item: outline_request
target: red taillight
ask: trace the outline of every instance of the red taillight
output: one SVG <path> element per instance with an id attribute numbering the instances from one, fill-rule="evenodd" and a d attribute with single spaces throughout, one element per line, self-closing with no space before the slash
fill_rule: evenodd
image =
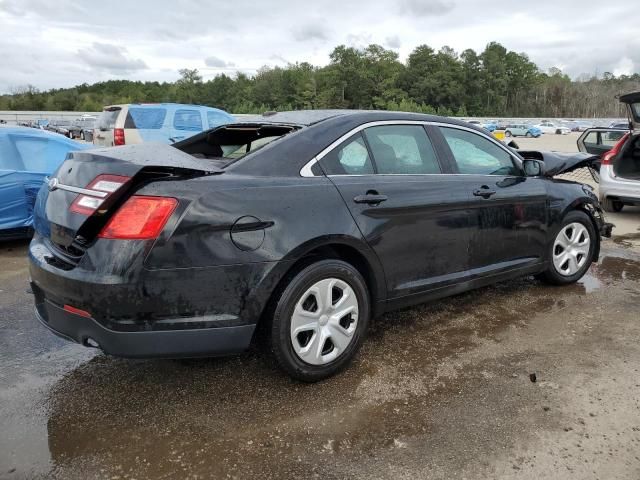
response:
<path id="1" fill-rule="evenodd" d="M 98 237 L 113 239 L 153 239 L 157 237 L 164 227 L 167 221 L 175 209 L 178 202 L 175 198 L 167 197 L 141 196 L 131 196 L 112 217 L 100 233 Z"/>
<path id="2" fill-rule="evenodd" d="M 89 312 L 80 309 L 67 304 L 65 304 L 63 308 L 64 308 L 64 310 L 70 313 L 81 316 L 87 318 L 91 318 L 91 316 Z"/>
<path id="3" fill-rule="evenodd" d="M 602 155 L 602 159 L 601 164 L 604 165 L 611 165 L 613 158 L 617 155 L 628 138 L 631 133 L 627 132 L 623 136 L 614 146 L 613 148 Z"/>
<path id="4" fill-rule="evenodd" d="M 114 131 L 114 146 L 118 146 L 125 145 L 125 136 L 124 129 L 120 128 L 115 128 Z"/>
<path id="5" fill-rule="evenodd" d="M 109 196 L 130 180 L 130 177 L 115 175 L 103 174 L 98 176 L 88 184 L 85 188 L 89 190 L 94 190 L 107 195 L 102 197 L 91 195 L 81 194 L 77 196 L 70 206 L 70 211 L 78 214 L 89 215 L 93 214 Z"/>

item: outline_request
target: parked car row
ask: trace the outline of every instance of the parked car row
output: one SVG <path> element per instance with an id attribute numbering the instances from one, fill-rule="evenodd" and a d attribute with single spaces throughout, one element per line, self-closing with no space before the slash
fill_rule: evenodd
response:
<path id="1" fill-rule="evenodd" d="M 96 117 L 86 114 L 74 120 L 62 119 L 46 120 L 48 119 L 41 119 L 25 122 L 19 122 L 19 126 L 41 129 L 60 134 L 68 138 L 85 140 L 91 142 Z"/>

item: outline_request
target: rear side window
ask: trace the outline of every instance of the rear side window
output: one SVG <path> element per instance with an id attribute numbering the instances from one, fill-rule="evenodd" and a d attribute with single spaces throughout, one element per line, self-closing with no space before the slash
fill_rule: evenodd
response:
<path id="1" fill-rule="evenodd" d="M 366 128 L 364 132 L 374 158 L 378 174 L 435 174 L 442 173 L 433 147 L 423 127 L 419 125 L 390 125 Z"/>
<path id="2" fill-rule="evenodd" d="M 98 118 L 96 122 L 96 128 L 103 130 L 107 130 L 115 128 L 116 122 L 118 116 L 122 109 L 118 109 L 114 109 L 102 112 Z"/>
<path id="3" fill-rule="evenodd" d="M 173 125 L 176 130 L 191 131 L 199 132 L 203 130 L 201 114 L 199 110 L 187 109 L 180 109 L 175 111 Z"/>
<path id="4" fill-rule="evenodd" d="M 161 129 L 164 123 L 167 111 L 166 108 L 130 107 L 125 122 L 124 128 L 131 129 Z"/>
<path id="5" fill-rule="evenodd" d="M 327 175 L 353 175 L 374 174 L 374 169 L 365 143 L 361 134 L 357 133 L 345 141 L 322 158 L 321 163 L 324 170 Z"/>
<path id="6" fill-rule="evenodd" d="M 206 111 L 208 128 L 213 128 L 230 122 L 229 117 L 227 114 L 221 112 L 211 111 Z"/>
<path id="7" fill-rule="evenodd" d="M 464 174 L 495 175 L 520 175 L 521 173 L 514 165 L 510 154 L 489 140 L 475 133 L 453 128 L 439 127 L 452 153 L 457 165 L 459 173 Z"/>

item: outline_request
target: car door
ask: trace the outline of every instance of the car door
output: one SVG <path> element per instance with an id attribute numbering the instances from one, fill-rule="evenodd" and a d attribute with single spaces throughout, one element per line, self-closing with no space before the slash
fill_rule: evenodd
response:
<path id="1" fill-rule="evenodd" d="M 467 251 L 469 235 L 469 222 L 468 197 L 464 188 L 449 182 L 451 176 L 442 174 L 444 170 L 423 125 L 419 123 L 410 124 L 382 124 L 362 129 L 343 141 L 320 159 L 324 171 L 339 190 L 361 233 L 379 258 L 384 269 L 390 299 L 416 294 L 455 283 L 463 276 L 468 268 Z"/>
<path id="2" fill-rule="evenodd" d="M 469 253 L 469 265 L 472 274 L 484 274 L 494 271 L 505 271 L 537 264 L 543 261 L 546 247 L 547 203 L 546 181 L 542 178 L 524 176 L 519 161 L 509 149 L 490 138 L 474 131 L 453 126 L 440 126 L 438 130 L 443 137 L 447 152 L 457 171 L 457 180 L 468 194 L 473 212 L 470 219 L 471 227 Z"/>
<path id="3" fill-rule="evenodd" d="M 577 141 L 579 151 L 589 153 L 595 155 L 602 155 L 614 147 L 617 143 L 629 130 L 610 128 L 592 128 L 583 132 Z"/>

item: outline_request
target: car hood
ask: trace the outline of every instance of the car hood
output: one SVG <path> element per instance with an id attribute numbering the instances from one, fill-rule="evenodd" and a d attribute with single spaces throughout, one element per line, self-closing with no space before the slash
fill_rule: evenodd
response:
<path id="1" fill-rule="evenodd" d="M 525 151 L 519 150 L 518 152 L 523 158 L 539 160 L 544 163 L 544 176 L 551 177 L 573 171 L 580 168 L 587 167 L 598 169 L 601 161 L 600 156 L 582 152 L 578 153 L 567 153 L 548 151 L 549 152 L 533 151 Z"/>

